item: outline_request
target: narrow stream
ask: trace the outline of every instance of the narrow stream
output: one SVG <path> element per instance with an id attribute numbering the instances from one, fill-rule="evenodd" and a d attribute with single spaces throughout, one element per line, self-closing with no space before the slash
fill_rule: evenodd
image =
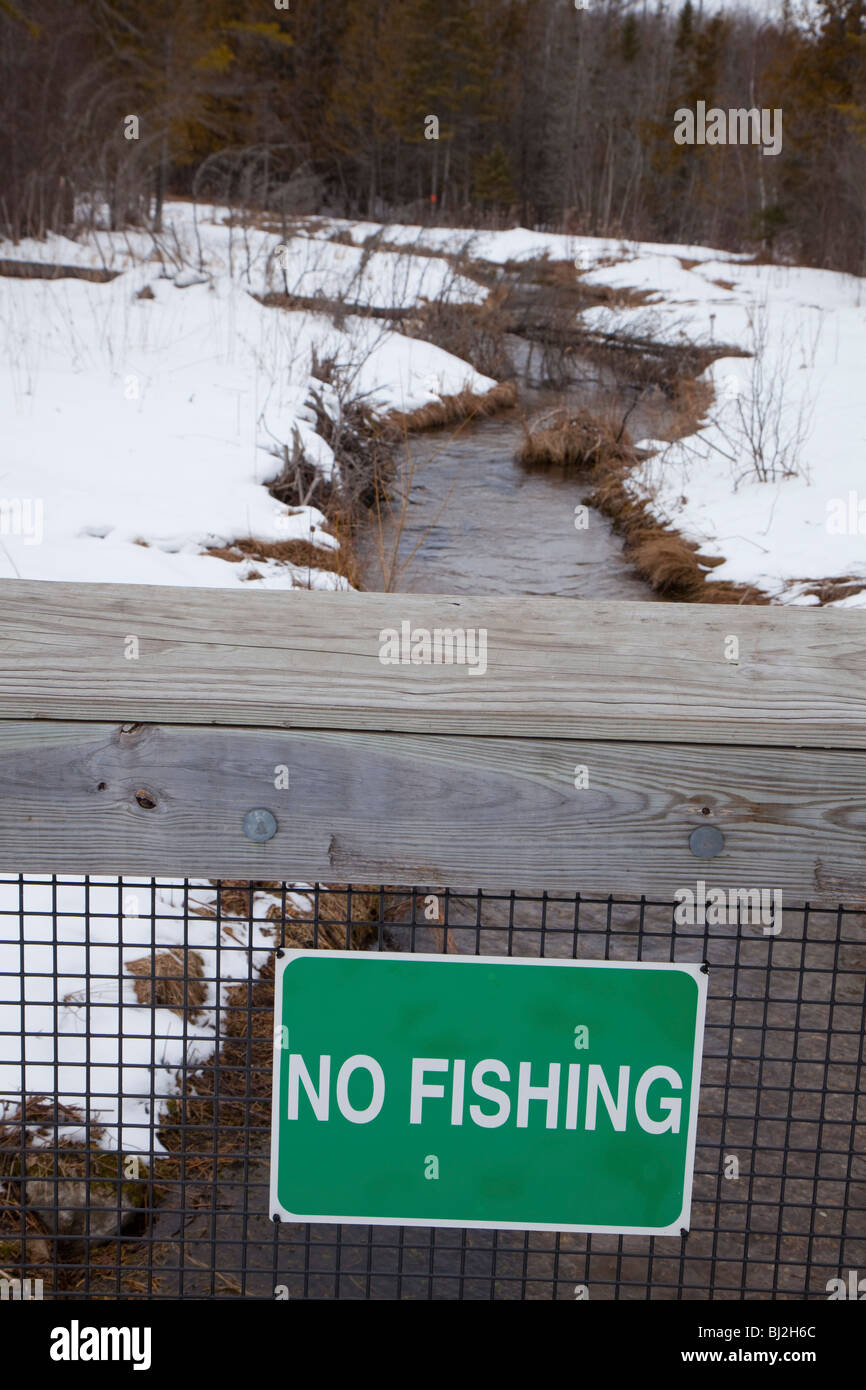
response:
<path id="1" fill-rule="evenodd" d="M 410 437 L 400 465 L 397 489 L 380 525 L 373 525 L 359 547 L 365 586 L 374 591 L 522 596 L 555 596 L 579 599 L 649 600 L 655 597 L 649 587 L 633 573 L 623 556 L 623 544 L 604 515 L 590 508 L 586 528 L 578 528 L 576 513 L 588 488 L 584 480 L 523 468 L 516 457 L 524 438 L 523 421 L 559 406 L 578 407 L 598 398 L 598 387 L 577 381 L 559 392 L 543 388 L 524 376 L 517 408 L 495 416 Z"/>

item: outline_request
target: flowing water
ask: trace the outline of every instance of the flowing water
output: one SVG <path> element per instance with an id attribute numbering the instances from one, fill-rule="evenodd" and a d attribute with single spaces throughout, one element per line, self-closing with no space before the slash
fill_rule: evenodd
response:
<path id="1" fill-rule="evenodd" d="M 524 438 L 523 421 L 563 404 L 574 409 L 599 397 L 597 386 L 577 383 L 557 393 L 524 380 L 518 407 L 500 415 L 409 437 L 408 450 L 403 450 L 395 493 L 379 524 L 373 524 L 360 546 L 364 583 L 372 591 L 554 597 L 646 601 L 655 597 L 647 585 L 632 572 L 623 555 L 623 544 L 604 515 L 590 508 L 585 529 L 576 513 L 589 486 L 584 479 L 561 477 L 551 471 L 525 470 L 515 459 Z"/>

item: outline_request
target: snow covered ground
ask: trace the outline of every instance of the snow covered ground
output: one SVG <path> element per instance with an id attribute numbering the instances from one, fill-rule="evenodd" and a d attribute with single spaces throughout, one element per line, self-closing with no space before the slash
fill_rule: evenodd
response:
<path id="1" fill-rule="evenodd" d="M 652 512 L 723 563 L 712 570 L 709 580 L 752 584 L 780 603 L 818 603 L 817 596 L 803 594 L 812 581 L 849 578 L 862 581 L 863 589 L 835 602 L 844 606 L 866 607 L 866 295 L 862 279 L 820 270 L 739 263 L 723 257 L 696 260 L 681 251 L 664 255 L 641 253 L 613 268 L 590 273 L 590 279 L 654 291 L 653 316 L 661 333 L 670 339 L 681 332 L 691 341 L 725 343 L 751 354 L 718 358 L 707 371 L 716 398 L 699 433 L 671 446 L 655 445 L 658 451 L 631 479 L 633 492 L 649 499 Z M 593 310 L 588 317 L 622 329 L 645 316 L 645 309 Z"/>
<path id="2" fill-rule="evenodd" d="M 760 354 L 719 359 L 708 371 L 717 397 L 699 434 L 674 446 L 659 445 L 631 482 L 658 515 L 724 561 L 709 577 L 755 584 L 780 602 L 803 602 L 804 581 L 860 575 L 865 588 L 840 602 L 866 606 L 866 390 L 866 306 L 862 281 L 826 272 L 758 265 L 707 248 L 650 245 L 515 231 L 480 233 L 307 219 L 284 243 L 277 232 L 233 226 L 221 210 L 176 203 L 168 207 L 163 261 L 153 260 L 153 240 L 141 233 L 98 232 L 76 243 L 57 237 L 0 248 L 4 258 L 114 269 L 111 283 L 0 277 L 0 577 L 271 588 L 344 585 L 327 567 L 311 572 L 277 562 L 236 564 L 205 553 L 239 538 L 310 540 L 325 551 L 336 545 L 316 507 L 284 508 L 267 491 L 282 466 L 274 451 L 297 440 L 326 476 L 340 463 L 315 430 L 312 390 L 335 415 L 339 397 L 311 375 L 315 360 L 336 359 L 348 395 L 362 395 L 379 410 L 410 410 L 467 388 L 481 393 L 495 384 L 449 353 L 401 334 L 391 321 L 349 315 L 339 328 L 325 312 L 266 308 L 254 296 L 277 290 L 307 300 L 320 295 L 358 305 L 403 309 L 440 296 L 475 303 L 485 292 L 441 254 L 464 250 L 495 265 L 542 256 L 574 262 L 590 282 L 645 291 L 648 308 L 593 309 L 589 321 L 606 328 L 644 327 L 648 311 L 659 336 L 721 342 Z M 143 912 L 118 901 L 117 881 L 65 882 L 57 888 L 58 927 L 52 936 L 52 883 L 20 887 L 12 864 L 0 880 L 0 1106 L 13 1107 L 22 1088 L 80 1107 L 87 1092 L 93 1118 L 106 1126 L 106 1140 L 132 1152 L 147 1146 L 152 1105 L 175 1091 L 185 1046 L 188 1064 L 205 1061 L 214 1047 L 216 1010 L 231 983 L 259 968 L 272 941 L 266 923 L 191 917 L 185 935 L 182 891 L 163 883 Z M 154 945 L 188 945 L 200 953 L 211 981 L 199 1023 L 183 1025 L 178 1015 L 138 1004 L 131 974 L 118 990 L 118 970 Z M 793 476 L 757 480 L 741 425 L 758 401 L 787 451 Z M 364 239 L 379 232 L 402 252 L 364 249 Z M 207 884 L 193 884 L 192 895 L 205 909 L 215 894 Z M 121 893 L 137 896 L 137 884 L 127 879 Z"/>
<path id="3" fill-rule="evenodd" d="M 0 491 L 0 577 L 221 587 L 242 584 L 282 588 L 308 583 L 308 570 L 259 561 L 237 564 L 204 553 L 246 536 L 263 541 L 307 540 L 326 550 L 336 545 L 316 507 L 286 509 L 267 492 L 283 465 L 278 451 L 298 438 L 306 456 L 328 477 L 334 465 L 332 450 L 316 432 L 311 390 L 336 414 L 337 396 L 312 375 L 313 361 L 333 358 L 345 368 L 346 390 L 381 410 L 410 410 L 466 388 L 484 392 L 496 383 L 434 345 L 405 337 L 381 320 L 349 316 L 339 330 L 325 314 L 265 308 L 252 294 L 275 290 L 309 298 L 321 293 L 362 305 L 403 309 L 440 294 L 462 301 L 483 295 L 478 285 L 455 276 L 448 262 L 436 258 L 363 253 L 335 242 L 296 235 L 283 244 L 275 234 L 235 229 L 199 210 L 197 226 L 189 204 L 175 204 L 165 246 L 175 260 L 164 267 L 149 258 L 154 244 L 141 234 L 99 233 L 81 244 L 57 237 L 0 248 L 6 258 L 121 270 L 112 282 L 0 278 L 0 413 L 4 422 Z M 311 582 L 326 588 L 344 582 L 324 565 Z"/>
<path id="4" fill-rule="evenodd" d="M 562 236 L 517 229 L 480 233 L 404 227 L 383 230 L 390 242 L 438 250 L 464 248 L 474 257 L 501 265 L 542 256 L 573 262 L 587 283 L 644 292 L 647 307 L 595 308 L 583 314 L 589 327 L 652 335 L 667 342 L 722 343 L 752 355 L 717 358 L 705 374 L 716 398 L 699 433 L 673 446 L 650 440 L 638 441 L 656 453 L 630 482 L 658 518 L 700 545 L 702 553 L 725 560 L 708 574 L 708 580 L 751 584 L 781 603 L 818 603 L 803 593 L 811 581 L 853 578 L 864 586 L 834 605 L 866 607 L 866 281 L 835 272 L 750 263 L 749 258 L 706 248 Z M 380 230 L 373 224 L 351 224 L 352 235 L 360 241 Z M 762 455 L 772 465 L 763 479 L 757 476 L 753 461 Z"/>
<path id="5" fill-rule="evenodd" d="M 670 341 L 719 342 L 754 355 L 718 358 L 707 371 L 716 398 L 700 433 L 672 447 L 641 440 L 657 451 L 631 482 L 657 516 L 722 561 L 708 578 L 753 584 L 780 602 L 803 602 L 804 581 L 863 577 L 864 590 L 840 602 L 866 604 L 866 395 L 860 388 L 866 354 L 866 303 L 863 280 L 831 272 L 763 265 L 705 247 L 659 245 L 511 230 L 491 233 L 306 219 L 296 235 L 235 226 L 221 210 L 174 203 L 168 211 L 164 266 L 152 260 L 153 241 L 143 233 L 96 232 L 80 243 L 58 238 L 1 248 L 8 258 L 104 267 L 122 272 L 112 283 L 0 279 L 0 405 L 6 425 L 0 491 L 0 575 L 122 582 L 289 587 L 301 580 L 289 565 L 234 564 L 203 553 L 244 535 L 264 540 L 307 539 L 324 548 L 334 545 L 315 507 L 286 511 L 266 491 L 281 465 L 272 451 L 297 439 L 327 475 L 335 460 L 315 430 L 311 388 L 336 411 L 334 396 L 311 377 L 313 354 L 343 363 L 351 390 L 381 409 L 412 409 L 467 387 L 481 392 L 494 384 L 445 351 L 402 335 L 391 323 L 350 316 L 340 330 L 324 314 L 302 311 L 274 313 L 251 296 L 271 290 L 386 308 L 406 308 L 441 295 L 456 302 L 478 302 L 484 289 L 455 271 L 446 256 L 461 250 L 494 265 L 546 256 L 575 263 L 590 283 L 645 292 L 647 307 L 589 310 L 584 318 L 594 327 L 652 332 Z M 378 235 L 405 253 L 363 248 L 365 239 Z M 759 478 L 751 463 L 760 442 L 769 476 Z M 325 587 L 344 583 L 325 567 L 312 581 Z M 154 299 L 136 297 L 147 286 Z"/>

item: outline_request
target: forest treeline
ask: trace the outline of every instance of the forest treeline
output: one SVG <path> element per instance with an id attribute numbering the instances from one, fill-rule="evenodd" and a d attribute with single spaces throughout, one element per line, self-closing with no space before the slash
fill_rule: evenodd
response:
<path id="1" fill-rule="evenodd" d="M 0 0 L 0 232 L 13 237 L 74 228 L 95 211 L 117 225 L 158 222 L 169 193 L 219 199 L 292 216 L 321 212 L 344 216 L 502 226 L 516 222 L 559 230 L 752 250 L 863 275 L 866 267 L 866 0 L 813 0 L 809 20 L 788 12 L 771 24 L 753 14 L 617 0 L 516 0 L 18 0 Z M 782 109 L 783 150 L 768 158 L 757 145 L 677 145 L 673 112 L 700 101 L 709 107 Z"/>

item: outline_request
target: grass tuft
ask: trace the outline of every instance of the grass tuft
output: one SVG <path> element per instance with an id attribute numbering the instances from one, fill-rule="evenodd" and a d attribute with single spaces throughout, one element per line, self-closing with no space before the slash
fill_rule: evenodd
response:
<path id="1" fill-rule="evenodd" d="M 126 968 L 134 977 L 134 989 L 139 1005 L 167 1008 L 182 1018 L 186 1015 L 191 1019 L 195 1018 L 206 999 L 207 991 L 203 982 L 204 970 L 202 958 L 197 952 L 175 947 L 128 962 Z"/>

